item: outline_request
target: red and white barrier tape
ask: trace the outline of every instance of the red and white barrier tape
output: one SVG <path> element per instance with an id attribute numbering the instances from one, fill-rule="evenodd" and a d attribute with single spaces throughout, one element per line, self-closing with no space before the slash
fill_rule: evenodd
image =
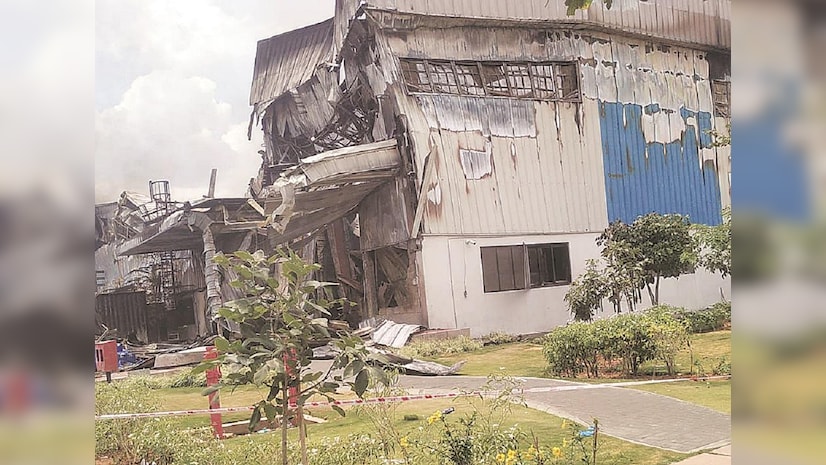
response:
<path id="1" fill-rule="evenodd" d="M 428 394 L 341 400 L 330 402 L 306 402 L 303 407 L 320 407 L 358 405 L 403 402 L 409 401 L 485 395 L 481 390 L 469 392 Z M 729 379 L 730 375 L 718 376 L 685 378 L 596 384 L 576 384 L 539 388 L 529 388 L 518 391 L 524 393 L 552 392 L 632 386 L 687 381 L 703 381 Z M 95 420 L 150 418 L 195 415 L 203 415 L 221 413 L 248 412 L 254 410 L 252 406 L 246 407 L 229 407 L 213 409 L 201 409 L 174 411 L 134 413 L 104 414 L 95 416 Z"/>

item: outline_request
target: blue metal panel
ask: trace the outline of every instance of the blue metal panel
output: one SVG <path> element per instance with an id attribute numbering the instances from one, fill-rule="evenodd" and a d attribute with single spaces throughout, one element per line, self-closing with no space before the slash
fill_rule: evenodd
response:
<path id="1" fill-rule="evenodd" d="M 713 163 L 705 163 L 701 168 L 699 149 L 712 147 L 711 130 L 712 115 L 707 112 L 697 112 L 681 107 L 679 114 L 686 123 L 686 128 L 679 139 L 668 143 L 646 141 L 642 128 L 642 113 L 652 114 L 664 111 L 657 105 L 650 105 L 644 108 L 640 105 L 599 101 L 599 107 L 609 221 L 633 222 L 638 216 L 653 212 L 665 214 L 674 213 L 688 215 L 692 222 L 714 225 L 721 223 L 721 198 L 718 176 Z M 698 125 L 688 124 L 689 118 L 693 118 Z"/>

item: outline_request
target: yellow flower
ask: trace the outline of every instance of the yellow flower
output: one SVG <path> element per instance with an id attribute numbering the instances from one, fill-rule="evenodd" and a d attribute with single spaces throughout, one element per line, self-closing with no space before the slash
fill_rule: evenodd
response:
<path id="1" fill-rule="evenodd" d="M 505 461 L 506 457 L 504 453 L 499 453 L 498 455 L 497 453 L 496 460 L 497 462 L 501 463 Z"/>
<path id="2" fill-rule="evenodd" d="M 442 418 L 442 411 L 435 411 L 427 420 L 429 425 Z"/>
<path id="3" fill-rule="evenodd" d="M 552 449 L 552 453 L 555 458 L 561 458 L 562 456 L 562 450 L 558 447 L 553 447 Z"/>
<path id="4" fill-rule="evenodd" d="M 515 459 L 517 456 L 517 451 L 515 450 L 509 450 L 507 454 L 507 458 L 510 459 Z"/>
<path id="5" fill-rule="evenodd" d="M 536 455 L 537 451 L 535 447 L 531 445 L 524 455 L 525 459 L 530 460 L 528 461 L 533 460 L 533 459 Z"/>
<path id="6" fill-rule="evenodd" d="M 409 437 L 405 436 L 401 438 L 399 442 L 400 442 L 401 447 L 405 448 L 409 447 L 409 443 L 408 438 Z"/>

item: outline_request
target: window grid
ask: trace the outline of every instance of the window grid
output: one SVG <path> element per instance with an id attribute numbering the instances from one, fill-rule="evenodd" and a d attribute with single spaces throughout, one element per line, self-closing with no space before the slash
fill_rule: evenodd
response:
<path id="1" fill-rule="evenodd" d="M 533 96 L 533 89 L 530 76 L 529 65 L 520 63 L 518 64 L 509 64 L 505 65 L 505 69 L 508 79 L 511 95 L 516 97 L 529 98 Z"/>
<path id="2" fill-rule="evenodd" d="M 408 88 L 411 92 L 431 92 L 432 88 L 430 84 L 430 79 L 427 71 L 427 67 L 426 63 L 422 61 L 406 60 L 402 60 L 402 72 Z"/>
<path id="3" fill-rule="evenodd" d="M 556 86 L 554 82 L 554 74 L 552 65 L 548 64 L 535 64 L 531 66 L 532 82 L 534 89 L 535 97 L 543 99 L 552 99 L 556 97 Z"/>
<path id="4" fill-rule="evenodd" d="M 498 96 L 516 98 L 570 101 L 579 102 L 581 98 L 577 62 L 571 62 L 460 62 L 410 59 L 401 59 L 402 71 L 409 93 L 442 93 L 458 95 L 483 96 Z"/>
<path id="5" fill-rule="evenodd" d="M 508 81 L 504 66 L 501 64 L 493 64 L 483 63 L 481 66 L 484 85 L 489 95 L 496 96 L 510 96 L 511 94 Z"/>
<path id="6" fill-rule="evenodd" d="M 481 96 L 485 95 L 485 87 L 482 80 L 480 66 L 476 63 L 455 63 L 455 68 L 460 93 L 464 95 L 472 95 Z"/>
<path id="7" fill-rule="evenodd" d="M 577 100 L 579 99 L 578 69 L 576 64 L 566 63 L 566 64 L 557 64 L 555 75 L 558 80 L 558 88 L 560 92 L 559 98 L 566 101 Z"/>
<path id="8" fill-rule="evenodd" d="M 428 67 L 433 85 L 433 89 L 435 92 L 452 94 L 459 94 L 459 87 L 456 80 L 456 75 L 453 68 L 452 63 L 438 63 L 430 62 Z"/>
<path id="9" fill-rule="evenodd" d="M 712 80 L 712 95 L 713 99 L 715 116 L 723 117 L 727 118 L 730 117 L 730 81 L 716 80 Z"/>

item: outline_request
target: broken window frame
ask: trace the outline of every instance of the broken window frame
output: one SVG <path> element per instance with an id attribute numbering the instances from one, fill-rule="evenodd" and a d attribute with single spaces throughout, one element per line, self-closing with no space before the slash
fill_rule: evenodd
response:
<path id="1" fill-rule="evenodd" d="M 522 244 L 518 245 L 481 247 L 480 252 L 484 293 L 491 293 L 570 285 L 572 275 L 569 243 L 542 243 L 538 244 Z M 537 258 L 536 268 L 531 264 L 532 252 Z M 508 255 L 510 260 L 499 260 L 503 255 Z M 491 262 L 495 259 L 495 267 Z M 492 275 L 494 268 L 496 276 Z"/>
<path id="2" fill-rule="evenodd" d="M 712 79 L 711 84 L 712 99 L 714 110 L 714 114 L 716 117 L 731 118 L 731 81 L 727 79 Z"/>
<path id="3" fill-rule="evenodd" d="M 500 97 L 548 101 L 581 102 L 581 80 L 578 61 L 467 61 L 433 60 L 410 58 L 400 58 L 402 77 L 409 94 L 440 94 L 482 97 Z M 423 67 L 429 82 L 424 85 L 421 81 L 421 67 Z M 543 68 L 551 71 L 551 76 L 536 72 Z M 452 68 L 452 82 L 448 71 L 446 67 Z M 474 64 L 478 70 L 478 75 L 472 71 Z M 467 84 L 469 75 L 474 85 Z M 481 84 L 475 83 L 477 75 Z M 552 85 L 553 89 L 548 89 L 548 82 Z M 410 81 L 415 76 L 415 82 Z"/>

